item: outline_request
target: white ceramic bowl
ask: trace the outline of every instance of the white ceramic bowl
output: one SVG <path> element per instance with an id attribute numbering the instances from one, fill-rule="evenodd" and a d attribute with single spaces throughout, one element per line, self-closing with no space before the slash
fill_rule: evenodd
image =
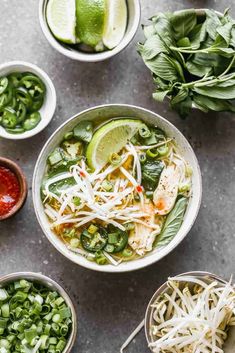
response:
<path id="1" fill-rule="evenodd" d="M 53 36 L 47 23 L 46 14 L 46 9 L 48 0 L 39 0 L 39 17 L 41 28 L 46 38 L 52 47 L 62 54 L 72 59 L 84 62 L 96 62 L 105 60 L 110 58 L 122 51 L 132 40 L 136 33 L 139 25 L 141 15 L 140 0 L 127 0 L 128 12 L 128 22 L 126 31 L 124 36 L 121 42 L 113 49 L 102 52 L 96 53 L 88 53 L 80 51 L 74 48 L 70 45 L 67 45 L 59 41 Z"/>
<path id="2" fill-rule="evenodd" d="M 155 293 L 148 304 L 145 316 L 145 334 L 148 345 L 152 342 L 154 341 L 150 328 L 154 323 L 153 314 L 155 310 L 153 306 L 159 296 L 169 291 L 169 288 L 166 281 L 163 285 L 161 285 Z M 214 281 L 218 281 L 218 283 L 226 284 L 228 282 L 227 281 L 220 277 L 214 274 L 207 272 L 200 271 L 196 271 L 194 272 L 189 272 L 178 275 L 177 277 L 186 276 L 194 277 L 195 278 L 204 280 L 209 284 Z M 235 341 L 235 327 L 231 327 L 229 334 L 224 346 L 224 353 L 234 353 Z M 234 290 L 235 292 L 235 287 Z"/>
<path id="3" fill-rule="evenodd" d="M 77 330 L 77 317 L 75 309 L 73 303 L 71 299 L 65 290 L 56 282 L 50 278 L 46 276 L 39 273 L 31 272 L 16 272 L 0 277 L 0 288 L 4 287 L 10 283 L 21 279 L 25 279 L 30 281 L 39 283 L 45 286 L 49 289 L 53 291 L 57 291 L 64 299 L 66 304 L 70 308 L 72 316 L 72 326 L 70 335 L 68 338 L 67 343 L 62 353 L 69 353 L 73 346 L 76 338 Z"/>
<path id="4" fill-rule="evenodd" d="M 51 80 L 47 74 L 41 69 L 37 66 L 33 64 L 27 62 L 21 61 L 14 61 L 6 63 L 0 65 L 0 77 L 5 76 L 11 73 L 18 72 L 30 72 L 37 75 L 43 82 L 46 87 L 46 93 L 43 105 L 39 111 L 41 115 L 41 120 L 39 124 L 33 129 L 20 134 L 13 134 L 9 133 L 0 125 L 0 136 L 7 139 L 18 140 L 29 138 L 37 134 L 43 130 L 47 126 L 51 120 L 54 114 L 56 107 L 56 93 L 55 88 Z"/>
<path id="5" fill-rule="evenodd" d="M 57 250 L 72 261 L 84 267 L 103 272 L 123 272 L 136 270 L 157 262 L 172 251 L 184 238 L 188 233 L 192 226 L 197 216 L 200 207 L 202 190 L 200 169 L 195 155 L 191 147 L 185 138 L 179 130 L 167 120 L 157 114 L 143 108 L 129 105 L 113 104 L 115 105 L 104 105 L 95 107 L 84 111 L 74 116 L 59 127 L 49 139 L 44 146 L 38 158 L 35 168 L 33 179 L 33 199 L 36 215 L 44 233 Z M 129 117 L 141 119 L 147 123 L 156 125 L 163 129 L 169 137 L 174 138 L 179 149 L 184 157 L 190 164 L 193 170 L 192 189 L 192 193 L 183 223 L 178 233 L 170 243 L 162 249 L 154 250 L 144 257 L 139 259 L 128 262 L 124 262 L 115 267 L 112 265 L 99 265 L 94 262 L 90 262 L 85 258 L 68 250 L 59 238 L 51 231 L 49 222 L 44 210 L 40 195 L 40 188 L 46 166 L 47 157 L 52 151 L 62 140 L 65 133 L 71 130 L 82 120 L 89 120 L 94 121 L 98 119 L 102 121 L 119 117 Z"/>

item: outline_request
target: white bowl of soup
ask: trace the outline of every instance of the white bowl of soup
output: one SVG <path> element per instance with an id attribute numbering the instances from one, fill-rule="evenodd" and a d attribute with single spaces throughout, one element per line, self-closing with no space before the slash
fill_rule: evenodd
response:
<path id="1" fill-rule="evenodd" d="M 75 115 L 59 127 L 45 144 L 38 158 L 35 168 L 33 180 L 33 197 L 35 212 L 42 230 L 55 248 L 66 257 L 77 264 L 90 269 L 105 272 L 123 272 L 136 270 L 157 262 L 172 251 L 188 234 L 196 219 L 200 207 L 202 190 L 200 170 L 197 159 L 189 143 L 179 130 L 167 120 L 159 115 L 143 108 L 129 105 L 112 104 L 94 107 Z"/>

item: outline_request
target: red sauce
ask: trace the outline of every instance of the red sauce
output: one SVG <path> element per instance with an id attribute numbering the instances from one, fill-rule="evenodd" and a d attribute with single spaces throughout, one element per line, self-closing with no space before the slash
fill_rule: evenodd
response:
<path id="1" fill-rule="evenodd" d="M 3 216 L 8 214 L 18 201 L 20 196 L 20 187 L 19 182 L 15 174 L 9 169 L 2 166 L 0 166 L 0 216 Z"/>

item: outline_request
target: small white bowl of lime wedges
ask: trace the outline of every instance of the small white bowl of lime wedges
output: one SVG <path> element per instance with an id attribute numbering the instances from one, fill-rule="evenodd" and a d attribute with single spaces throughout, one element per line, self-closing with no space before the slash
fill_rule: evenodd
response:
<path id="1" fill-rule="evenodd" d="M 112 57 L 123 50 L 132 40 L 138 28 L 140 20 L 140 0 L 46 0 L 39 0 L 39 18 L 41 27 L 44 34 L 51 46 L 64 55 L 72 59 L 85 62 L 96 62 L 105 60 Z"/>

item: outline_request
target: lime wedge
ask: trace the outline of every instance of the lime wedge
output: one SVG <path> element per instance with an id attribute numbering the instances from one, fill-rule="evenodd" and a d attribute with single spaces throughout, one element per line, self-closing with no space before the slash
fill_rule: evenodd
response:
<path id="1" fill-rule="evenodd" d="M 118 153 L 126 144 L 138 131 L 139 128 L 143 125 L 142 121 L 138 120 L 123 118 L 125 119 L 114 120 L 106 124 L 97 130 L 88 146 L 86 154 L 88 165 L 93 169 L 99 169 L 103 168 L 108 161 L 110 156 L 114 153 Z"/>
<path id="2" fill-rule="evenodd" d="M 75 0 L 49 0 L 46 11 L 46 15 L 48 24 L 54 36 L 59 40 L 65 43 L 73 44 L 76 43 L 76 39 L 75 30 L 76 26 L 75 7 Z"/>
<path id="3" fill-rule="evenodd" d="M 120 43 L 124 36 L 126 30 L 127 22 L 127 9 L 126 0 L 107 0 L 107 10 L 105 18 L 105 23 L 104 27 L 103 40 L 104 44 L 108 49 L 112 49 Z"/>
<path id="4" fill-rule="evenodd" d="M 104 20 L 105 16 L 106 8 L 105 0 L 76 0 L 76 7 L 77 29 L 77 34 L 81 41 L 81 42 L 90 46 L 94 47 L 102 40 L 102 36 L 104 27 Z"/>

